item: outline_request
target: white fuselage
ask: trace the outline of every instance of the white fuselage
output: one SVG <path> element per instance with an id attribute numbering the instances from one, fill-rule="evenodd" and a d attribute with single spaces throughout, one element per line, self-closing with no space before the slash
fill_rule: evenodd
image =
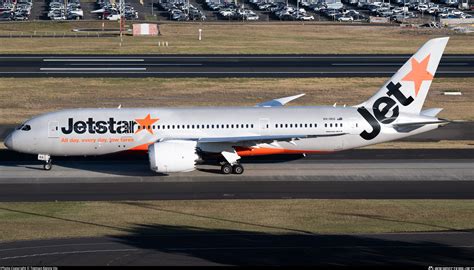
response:
<path id="1" fill-rule="evenodd" d="M 394 122 L 389 125 L 381 124 L 381 132 L 370 141 L 359 136 L 364 130 L 370 132 L 373 128 L 354 107 L 336 107 L 314 106 L 312 107 L 219 107 L 183 108 L 70 109 L 45 114 L 32 118 L 23 124 L 31 126 L 31 130 L 17 130 L 9 136 L 15 150 L 26 153 L 62 156 L 81 155 L 100 155 L 128 150 L 146 150 L 149 144 L 169 139 L 197 140 L 200 151 L 220 153 L 223 149 L 241 149 L 254 148 L 259 150 L 251 153 L 243 151 L 241 156 L 250 155 L 284 153 L 312 153 L 344 150 L 402 138 L 437 128 L 439 125 L 427 125 L 406 133 L 397 133 L 391 125 L 398 122 L 414 121 L 422 116 L 400 114 Z M 262 142 L 255 141 L 241 142 L 199 142 L 200 138 L 252 137 L 262 135 L 290 135 L 295 137 L 306 135 L 315 137 L 292 140 L 278 140 Z"/>

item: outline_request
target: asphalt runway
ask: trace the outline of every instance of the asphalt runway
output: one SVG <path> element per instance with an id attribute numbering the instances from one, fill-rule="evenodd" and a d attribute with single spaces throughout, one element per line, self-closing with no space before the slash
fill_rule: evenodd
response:
<path id="1" fill-rule="evenodd" d="M 0 76 L 7 77 L 150 77 L 349 77 L 374 77 L 381 76 L 386 77 L 392 75 L 412 55 L 397 55 L 392 55 L 80 55 L 0 55 Z M 437 77 L 469 77 L 474 76 L 474 55 L 444 55 L 437 73 Z"/>
<path id="2" fill-rule="evenodd" d="M 150 170 L 146 154 L 132 156 L 116 155 L 101 157 L 73 157 L 53 159 L 54 166 L 51 171 L 42 171 L 42 165 L 34 156 L 17 154 L 6 150 L 0 151 L 0 201 L 33 201 L 146 200 L 162 199 L 166 200 L 189 199 L 278 199 L 301 198 L 348 199 L 474 199 L 474 149 L 425 149 L 403 150 L 368 150 L 360 149 L 325 155 L 311 155 L 304 158 L 298 155 L 245 158 L 242 162 L 246 170 L 243 175 L 221 175 L 217 166 L 199 165 L 197 171 L 167 175 L 158 175 Z"/>
<path id="3" fill-rule="evenodd" d="M 429 266 L 471 266 L 474 258 L 474 232 L 399 233 L 387 234 L 360 234 L 326 235 L 310 234 L 298 231 L 280 235 L 229 230 L 210 229 L 179 226 L 149 225 L 138 225 L 123 235 L 106 237 L 23 241 L 0 244 L 0 265 L 45 265 L 52 266 L 75 265 L 98 265 L 102 266 L 135 265 L 151 265 L 155 266 L 174 265 L 212 266 L 219 265 L 264 265 L 268 266 L 287 265 L 365 266 L 370 265 L 400 266 L 405 265 L 420 266 L 427 270 Z M 109 226 L 106 224 L 91 224 L 97 226 Z"/>

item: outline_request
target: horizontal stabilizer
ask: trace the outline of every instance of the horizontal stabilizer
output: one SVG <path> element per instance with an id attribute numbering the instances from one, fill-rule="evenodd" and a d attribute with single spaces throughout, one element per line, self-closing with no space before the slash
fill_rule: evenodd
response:
<path id="1" fill-rule="evenodd" d="M 292 96 L 275 99 L 261 103 L 257 104 L 256 107 L 278 107 L 283 106 L 287 103 L 291 101 L 301 97 L 305 95 L 304 93 L 302 94 Z"/>
<path id="2" fill-rule="evenodd" d="M 406 123 L 398 123 L 393 125 L 393 126 L 397 131 L 398 132 L 409 132 L 419 128 L 426 125 L 435 124 L 442 125 L 450 123 L 451 121 L 443 119 L 440 119 L 436 121 L 412 122 Z"/>
<path id="3" fill-rule="evenodd" d="M 442 108 L 432 108 L 428 109 L 421 111 L 421 115 L 427 116 L 430 117 L 434 117 L 438 114 L 444 109 Z"/>

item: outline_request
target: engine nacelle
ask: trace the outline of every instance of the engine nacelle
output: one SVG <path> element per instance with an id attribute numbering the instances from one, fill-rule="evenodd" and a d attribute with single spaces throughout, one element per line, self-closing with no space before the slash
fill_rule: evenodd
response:
<path id="1" fill-rule="evenodd" d="M 186 172 L 195 170 L 196 161 L 200 158 L 196 152 L 197 141 L 173 140 L 169 141 L 159 142 L 149 145 L 148 152 L 151 170 L 156 172 L 163 173 L 182 172 Z"/>

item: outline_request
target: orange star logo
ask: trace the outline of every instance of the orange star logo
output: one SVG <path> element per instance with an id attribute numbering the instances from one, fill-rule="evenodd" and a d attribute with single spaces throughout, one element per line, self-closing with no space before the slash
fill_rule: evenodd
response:
<path id="1" fill-rule="evenodd" d="M 149 113 L 145 118 L 141 119 L 135 119 L 135 120 L 138 124 L 139 125 L 137 131 L 134 133 L 137 133 L 141 131 L 146 129 L 149 133 L 153 134 L 153 131 L 152 126 L 155 122 L 159 120 L 159 118 L 153 119 L 151 117 Z"/>
<path id="2" fill-rule="evenodd" d="M 430 54 L 429 53 L 421 62 L 417 62 L 417 60 L 413 58 L 412 57 L 411 62 L 412 70 L 401 80 L 404 81 L 413 81 L 415 88 L 415 97 L 417 96 L 420 89 L 422 83 L 426 80 L 431 80 L 433 79 L 433 75 L 427 71 L 427 66 L 429 62 L 430 58 Z"/>

